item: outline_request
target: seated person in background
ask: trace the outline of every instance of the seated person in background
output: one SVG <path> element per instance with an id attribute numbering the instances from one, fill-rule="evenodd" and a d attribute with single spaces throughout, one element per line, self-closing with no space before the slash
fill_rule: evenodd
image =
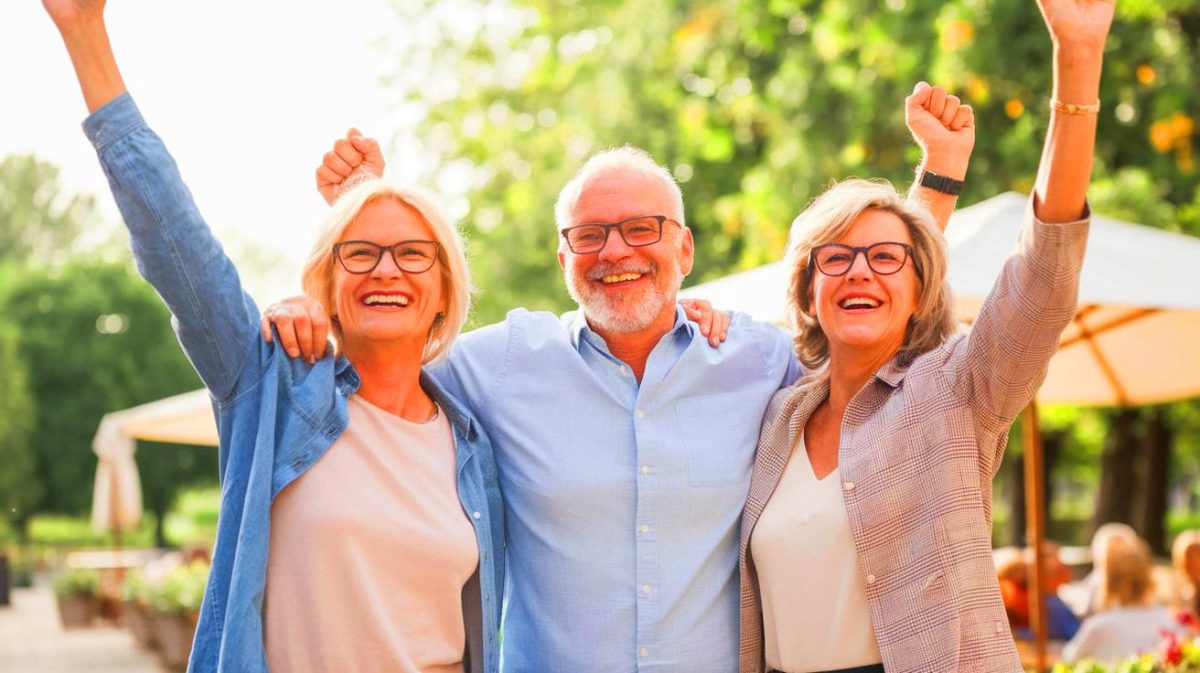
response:
<path id="1" fill-rule="evenodd" d="M 1085 619 L 1078 633 L 1063 649 L 1061 658 L 1068 663 L 1088 659 L 1109 662 L 1157 649 L 1163 638 L 1163 632 L 1178 632 L 1178 627 L 1170 610 L 1165 606 L 1153 603 L 1153 584 L 1150 577 L 1152 564 L 1148 544 L 1138 539 L 1115 538 L 1109 541 L 1105 556 L 1097 561 L 1097 566 L 1104 568 L 1104 582 L 1100 589 L 1100 611 Z"/>
<path id="2" fill-rule="evenodd" d="M 1140 539 L 1131 527 L 1123 523 L 1109 522 L 1098 527 L 1093 536 L 1091 544 L 1092 568 L 1091 572 L 1081 580 L 1074 582 L 1070 588 L 1071 597 L 1067 601 L 1075 613 L 1084 616 L 1091 615 L 1101 610 L 1100 601 L 1101 589 L 1104 583 L 1104 562 L 1109 546 L 1114 540 L 1127 541 L 1136 541 Z"/>
<path id="3" fill-rule="evenodd" d="M 1032 549 L 1005 548 L 995 553 L 997 573 L 1006 610 L 1015 638 L 1023 640 L 1033 640 L 1033 633 L 1029 616 L 1029 580 L 1031 576 Z M 1070 579 L 1070 571 L 1059 559 L 1059 544 L 1047 540 L 1043 545 L 1045 579 L 1043 583 L 1046 608 L 1048 637 L 1052 640 L 1068 641 L 1079 631 L 1080 621 L 1058 594 L 1058 589 Z"/>
<path id="4" fill-rule="evenodd" d="M 1175 572 L 1175 590 L 1171 598 L 1172 604 L 1194 615 L 1200 615 L 1200 529 L 1183 531 L 1175 540 L 1172 547 L 1172 562 Z"/>

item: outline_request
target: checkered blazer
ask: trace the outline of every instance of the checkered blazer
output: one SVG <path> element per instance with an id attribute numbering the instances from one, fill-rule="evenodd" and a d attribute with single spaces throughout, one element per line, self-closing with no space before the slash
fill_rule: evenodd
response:
<path id="1" fill-rule="evenodd" d="M 1011 423 L 1035 395 L 1065 327 L 1073 317 L 1089 219 L 1059 225 L 1039 222 L 1029 213 L 1015 253 L 1006 262 L 970 333 L 953 335 L 935 350 L 916 356 L 896 356 L 852 400 L 844 415 L 838 458 L 845 504 L 876 637 L 887 673 L 976 672 L 1021 671 L 1001 598 L 991 552 L 991 483 L 1002 459 Z M 760 673 L 765 669 L 762 619 L 759 587 L 749 543 L 756 522 L 780 479 L 797 438 L 813 411 L 829 394 L 829 377 L 822 370 L 775 394 L 766 412 L 741 530 L 740 672 Z"/>

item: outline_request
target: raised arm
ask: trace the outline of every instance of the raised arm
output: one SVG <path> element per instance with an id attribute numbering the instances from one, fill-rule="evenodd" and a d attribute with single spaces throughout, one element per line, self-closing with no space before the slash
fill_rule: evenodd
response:
<path id="1" fill-rule="evenodd" d="M 153 285 L 174 316 L 174 325 L 188 356 L 210 392 L 220 400 L 233 393 L 257 342 L 257 309 L 242 289 L 236 270 L 205 223 L 163 142 L 147 127 L 125 86 L 113 55 L 103 17 L 104 0 L 43 0 L 44 7 L 58 28 L 76 70 L 78 81 L 90 114 L 83 126 L 97 153 L 127 228 L 139 271 Z"/>
<path id="2" fill-rule="evenodd" d="M 1099 90 L 1105 42 L 1114 16 L 1115 0 L 1037 0 L 1053 44 L 1053 82 L 1050 121 L 1035 185 L 1035 213 L 1040 220 L 1048 222 L 1066 222 L 1076 220 L 1084 215 L 1086 195 L 1092 168 L 1099 102 Z"/>
<path id="3" fill-rule="evenodd" d="M 94 112 L 126 91 L 124 83 L 114 58 L 103 17 L 105 0 L 43 0 L 43 5 L 58 29 L 71 59 L 89 113 Z"/>

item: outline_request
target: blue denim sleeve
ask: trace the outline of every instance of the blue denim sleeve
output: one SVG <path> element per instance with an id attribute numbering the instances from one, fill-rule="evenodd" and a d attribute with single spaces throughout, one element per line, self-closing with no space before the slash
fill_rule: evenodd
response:
<path id="1" fill-rule="evenodd" d="M 258 311 L 251 298 L 243 291 L 235 268 L 203 219 L 172 158 L 160 138 L 148 128 L 132 98 L 126 93 L 103 106 L 84 121 L 84 131 L 97 151 L 103 170 L 131 237 L 132 247 L 139 272 L 151 283 L 173 314 L 173 324 L 187 355 L 211 394 L 220 401 L 230 397 L 258 339 Z"/>

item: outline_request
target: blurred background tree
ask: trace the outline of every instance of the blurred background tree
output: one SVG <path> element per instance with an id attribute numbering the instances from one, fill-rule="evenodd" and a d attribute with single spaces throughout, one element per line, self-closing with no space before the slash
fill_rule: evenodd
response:
<path id="1" fill-rule="evenodd" d="M 166 309 L 150 287 L 134 272 L 130 252 L 116 241 L 84 241 L 86 234 L 97 225 L 98 215 L 91 199 L 62 193 L 55 168 L 27 155 L 0 161 L 0 237 L 7 243 L 0 251 L 0 298 L 5 324 L 0 325 L 0 365 L 6 373 L 0 403 L 0 501 L 11 524 L 23 538 L 33 515 L 41 513 L 84 515 L 90 511 L 96 460 L 90 444 L 103 414 L 198 388 L 201 384 L 176 341 Z M 216 483 L 216 450 L 189 451 L 179 447 L 161 447 L 138 455 L 147 508 L 156 513 L 157 537 L 161 544 L 163 516 L 179 489 L 193 482 Z"/>

